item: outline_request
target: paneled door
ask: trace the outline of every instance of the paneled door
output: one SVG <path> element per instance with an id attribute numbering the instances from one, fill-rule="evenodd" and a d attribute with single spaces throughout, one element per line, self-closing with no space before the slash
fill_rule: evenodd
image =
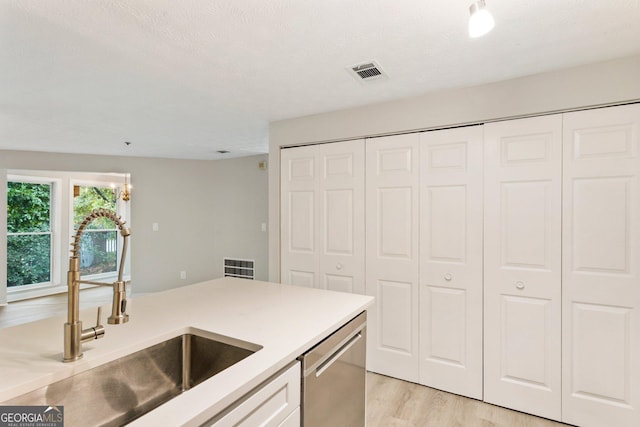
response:
<path id="1" fill-rule="evenodd" d="M 640 104 L 569 113 L 564 116 L 563 283 L 563 421 L 582 426 L 640 426 Z"/>
<path id="2" fill-rule="evenodd" d="M 342 142 L 318 145 L 319 177 L 319 211 L 320 224 L 319 288 L 361 294 L 365 294 L 365 258 L 364 183 L 365 175 L 364 140 Z"/>
<path id="3" fill-rule="evenodd" d="M 561 418 L 561 209 L 562 115 L 540 117 L 485 124 L 484 271 L 484 398 L 487 402 L 557 420 Z"/>
<path id="4" fill-rule="evenodd" d="M 482 268 L 483 260 L 483 187 L 482 183 L 483 151 L 483 126 L 461 128 L 421 133 L 420 148 L 421 158 L 420 173 L 420 383 L 432 387 L 482 400 L 483 286 Z"/>
<path id="5" fill-rule="evenodd" d="M 281 192 L 281 272 L 280 279 L 282 283 L 308 287 L 317 287 L 318 279 L 318 265 L 319 247 L 318 243 L 319 223 L 317 216 L 318 206 L 318 163 L 316 146 L 306 146 L 281 150 L 281 174 L 280 178 Z"/>
<path id="6" fill-rule="evenodd" d="M 418 245 L 419 241 L 418 219 L 419 199 L 419 133 L 370 139 L 366 140 L 366 247 L 366 293 L 375 297 L 375 304 L 369 312 L 368 325 L 368 370 L 414 382 L 419 381 L 419 348 L 418 333 L 419 285 L 418 281 L 419 267 Z"/>
<path id="7" fill-rule="evenodd" d="M 365 234 L 364 213 L 364 140 L 342 142 L 283 149 L 281 153 L 281 282 L 289 284 L 354 293 L 364 293 Z"/>

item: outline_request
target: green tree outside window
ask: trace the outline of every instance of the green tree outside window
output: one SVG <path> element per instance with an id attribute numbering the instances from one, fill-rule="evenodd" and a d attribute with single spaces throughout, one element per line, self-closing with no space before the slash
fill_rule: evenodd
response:
<path id="1" fill-rule="evenodd" d="M 8 182 L 7 196 L 7 287 L 49 282 L 51 279 L 51 184 L 46 184 L 22 182 Z"/>
<path id="2" fill-rule="evenodd" d="M 52 209 L 53 187 L 52 183 L 38 183 L 18 181 L 13 180 L 7 183 L 7 287 L 14 287 L 51 282 L 52 268 L 52 222 L 51 215 Z M 117 272 L 117 230 L 112 222 L 105 218 L 98 218 L 91 223 L 82 238 L 80 253 L 81 259 L 81 275 L 87 275 Z M 75 230 L 82 220 L 94 209 L 103 208 L 116 211 L 117 206 L 116 199 L 117 190 L 107 186 L 82 185 L 74 187 L 73 210 L 73 222 Z"/>
<path id="3" fill-rule="evenodd" d="M 81 275 L 88 275 L 115 272 L 117 268 L 117 230 L 114 223 L 109 219 L 101 217 L 96 219 L 90 223 L 82 237 L 80 249 L 80 269 Z M 96 209 L 102 208 L 116 211 L 117 207 L 116 198 L 116 189 L 110 187 L 90 186 L 75 186 L 74 191 L 74 229 L 77 229 L 84 218 Z"/>

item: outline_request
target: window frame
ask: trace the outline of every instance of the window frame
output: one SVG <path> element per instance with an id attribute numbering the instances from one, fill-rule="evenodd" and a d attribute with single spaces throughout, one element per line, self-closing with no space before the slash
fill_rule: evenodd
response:
<path id="1" fill-rule="evenodd" d="M 61 266 L 59 261 L 60 255 L 61 230 L 60 223 L 60 194 L 61 180 L 58 178 L 43 176 L 36 176 L 29 174 L 22 175 L 13 173 L 8 173 L 6 179 L 8 187 L 8 182 L 17 182 L 37 184 L 49 184 L 51 189 L 50 196 L 50 232 L 51 238 L 50 255 L 50 281 L 35 283 L 13 287 L 8 287 L 5 280 L 4 287 L 6 285 L 8 301 L 30 298 L 36 295 L 47 294 L 56 292 L 56 288 L 60 286 L 61 276 Z M 7 241 L 10 234 L 5 227 L 5 232 Z M 5 267 L 7 263 L 6 257 L 4 261 Z M 23 234 L 21 233 L 10 233 L 13 234 Z"/>

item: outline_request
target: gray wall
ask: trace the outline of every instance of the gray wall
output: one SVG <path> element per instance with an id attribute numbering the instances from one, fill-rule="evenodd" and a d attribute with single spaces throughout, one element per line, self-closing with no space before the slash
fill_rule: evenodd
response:
<path id="1" fill-rule="evenodd" d="M 515 117 L 576 109 L 586 107 L 640 100 L 640 56 L 625 58 L 472 87 L 447 90 L 394 101 L 270 123 L 269 220 L 269 278 L 273 281 L 279 280 L 279 170 L 280 148 L 284 146 L 351 139 L 408 131 L 432 129 Z"/>
<path id="2" fill-rule="evenodd" d="M 267 199 L 268 187 L 267 172 L 258 169 L 258 162 L 266 160 L 266 155 L 211 161 L 160 159 L 89 155 L 80 155 L 0 150 L 0 169 L 33 169 L 67 171 L 112 172 L 130 172 L 133 187 L 131 201 L 131 231 L 132 292 L 145 293 L 168 289 L 222 276 L 222 257 L 227 256 L 256 260 L 256 279 L 266 280 L 268 273 L 268 241 L 266 232 L 261 231 L 261 223 L 267 223 Z M 187 280 L 181 280 L 178 273 L 183 270 L 187 272 Z M 152 231 L 152 223 L 159 223 L 159 232 Z M 2 200 L 6 203 L 6 195 Z"/>

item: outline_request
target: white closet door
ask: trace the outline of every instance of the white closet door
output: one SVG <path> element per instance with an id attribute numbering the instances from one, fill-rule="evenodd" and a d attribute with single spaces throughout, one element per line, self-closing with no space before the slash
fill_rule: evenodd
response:
<path id="1" fill-rule="evenodd" d="M 561 418 L 561 187 L 562 115 L 540 117 L 485 124 L 485 240 L 484 279 L 485 298 L 484 319 L 484 399 L 488 402 L 553 419 Z"/>
<path id="2" fill-rule="evenodd" d="M 364 293 L 365 234 L 364 213 L 364 140 L 290 148 L 281 150 L 281 282 L 289 284 L 347 292 Z"/>
<path id="3" fill-rule="evenodd" d="M 281 149 L 281 274 L 280 279 L 282 283 L 308 287 L 317 287 L 318 279 L 318 245 L 317 238 L 319 225 L 317 217 L 318 169 L 316 155 L 317 148 L 312 146 Z"/>
<path id="4" fill-rule="evenodd" d="M 563 223 L 563 421 L 582 426 L 640 426 L 640 134 L 640 105 L 632 105 L 564 114 L 564 200 Z"/>
<path id="5" fill-rule="evenodd" d="M 420 383 L 432 387 L 482 400 L 482 347 L 483 301 L 482 276 L 483 248 L 482 177 L 483 129 L 481 125 L 463 128 L 421 133 L 420 196 Z"/>
<path id="6" fill-rule="evenodd" d="M 319 171 L 320 242 L 321 250 L 319 261 L 320 287 L 329 290 L 365 294 L 364 270 L 365 256 L 364 192 L 364 140 L 318 145 Z"/>
<path id="7" fill-rule="evenodd" d="M 368 321 L 368 369 L 376 372 L 411 381 L 419 382 L 418 311 L 419 305 L 418 278 L 419 264 L 418 243 L 419 239 L 418 220 L 419 196 L 418 192 L 419 176 L 419 134 L 410 134 L 366 140 L 366 204 L 367 208 L 366 229 L 367 260 L 366 265 L 366 291 L 376 299 Z"/>

